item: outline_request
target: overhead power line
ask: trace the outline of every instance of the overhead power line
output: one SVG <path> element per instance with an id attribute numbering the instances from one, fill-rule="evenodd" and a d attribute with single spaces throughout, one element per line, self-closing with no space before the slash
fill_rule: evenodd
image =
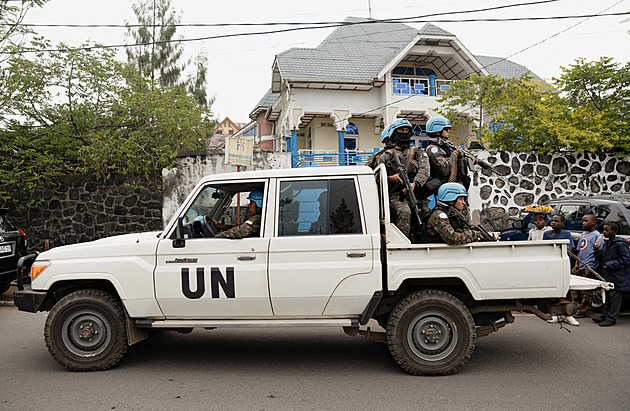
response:
<path id="1" fill-rule="evenodd" d="M 417 19 L 447 15 L 464 14 L 500 10 L 501 9 L 557 2 L 561 0 L 540 0 L 538 1 L 512 4 L 476 9 L 457 11 L 440 12 L 417 16 L 386 19 L 373 20 L 361 22 L 345 22 L 333 21 L 311 22 L 270 22 L 226 23 L 189 23 L 167 24 L 97 24 L 34 24 L 22 23 L 21 26 L 32 27 L 58 27 L 81 28 L 118 28 L 159 27 L 234 27 L 238 26 L 245 27 L 249 26 L 253 27 L 260 26 L 288 26 L 313 25 L 317 26 L 322 25 L 347 25 L 377 23 L 388 23 L 386 22 L 398 23 Z"/>
<path id="2" fill-rule="evenodd" d="M 97 45 L 68 48 L 60 48 L 31 50 L 9 51 L 0 51 L 0 54 L 20 54 L 40 52 L 65 52 L 83 50 L 88 50 L 110 48 L 122 48 L 147 46 L 159 44 L 191 42 L 228 38 L 274 34 L 297 31 L 332 28 L 347 26 L 380 23 L 401 23 L 392 19 L 387 21 L 374 20 L 372 21 L 350 22 L 337 23 L 326 25 L 317 26 L 295 27 L 282 29 L 252 32 L 231 33 L 225 34 L 192 38 L 183 38 L 160 41 L 130 44 Z M 551 20 L 586 18 L 627 15 L 629 13 L 623 12 L 618 13 L 594 14 L 566 16 L 538 17 L 496 18 L 461 19 L 457 20 L 453 19 L 408 20 L 405 21 L 408 23 L 452 23 L 475 22 L 497 22 L 520 21 Z"/>

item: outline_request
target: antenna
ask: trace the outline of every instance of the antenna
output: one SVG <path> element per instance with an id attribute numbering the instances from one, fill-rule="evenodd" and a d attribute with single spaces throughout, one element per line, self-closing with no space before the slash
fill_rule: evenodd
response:
<path id="1" fill-rule="evenodd" d="M 371 8 L 371 0 L 368 0 L 368 5 L 369 15 L 369 19 L 372 19 Z"/>

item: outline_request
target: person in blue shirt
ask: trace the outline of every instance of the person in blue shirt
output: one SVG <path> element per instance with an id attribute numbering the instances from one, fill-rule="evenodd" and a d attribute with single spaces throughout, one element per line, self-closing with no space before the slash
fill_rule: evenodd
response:
<path id="1" fill-rule="evenodd" d="M 595 256 L 594 244 L 601 234 L 595 228 L 597 221 L 596 217 L 592 214 L 587 214 L 582 217 L 582 225 L 584 230 L 581 234 L 578 244 L 578 252 L 577 256 L 580 261 L 576 261 L 572 271 L 573 274 L 589 278 L 596 278 L 594 274 L 586 268 L 588 267 L 596 271 L 598 267 L 598 262 Z M 593 290 L 585 290 L 580 293 L 576 291 L 572 291 L 574 301 L 578 302 L 578 312 L 575 317 L 578 318 L 584 318 L 588 316 L 588 313 L 592 306 Z"/>
<path id="2" fill-rule="evenodd" d="M 561 214 L 554 214 L 551 219 L 550 223 L 552 230 L 543 233 L 543 240 L 557 240 L 564 239 L 569 240 L 568 249 L 570 250 L 574 248 L 574 242 L 570 232 L 562 229 L 565 223 L 565 217 Z M 558 316 L 554 315 L 548 322 L 555 323 L 562 321 L 566 322 L 574 326 L 579 326 L 579 322 L 572 316 L 564 316 L 562 315 Z M 572 295 L 569 291 L 568 296 Z"/>

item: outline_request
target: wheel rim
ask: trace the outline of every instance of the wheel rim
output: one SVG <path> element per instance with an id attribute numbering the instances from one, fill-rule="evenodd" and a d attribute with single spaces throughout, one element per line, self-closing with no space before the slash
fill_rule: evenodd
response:
<path id="1" fill-rule="evenodd" d="M 429 311 L 420 314 L 413 319 L 408 327 L 407 336 L 407 341 L 410 348 L 417 356 L 424 360 L 431 361 L 439 361 L 449 356 L 455 350 L 458 340 L 458 332 L 456 326 L 453 321 L 442 313 L 437 311 Z"/>
<path id="2" fill-rule="evenodd" d="M 107 347 L 111 338 L 111 329 L 109 324 L 105 318 L 99 313 L 89 310 L 85 310 L 74 313 L 66 319 L 63 325 L 62 339 L 66 348 L 75 355 L 82 357 L 93 357 L 103 352 Z"/>

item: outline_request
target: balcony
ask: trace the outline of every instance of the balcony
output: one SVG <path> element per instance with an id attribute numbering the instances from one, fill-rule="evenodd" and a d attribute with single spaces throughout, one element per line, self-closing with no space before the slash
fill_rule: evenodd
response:
<path id="1" fill-rule="evenodd" d="M 429 77 L 394 77 L 392 80 L 392 90 L 394 95 L 412 95 L 439 96 L 445 93 L 450 88 L 450 84 L 453 80 L 436 79 Z"/>
<path id="2" fill-rule="evenodd" d="M 322 150 L 315 152 L 312 150 L 299 150 L 298 154 L 293 156 L 293 168 L 314 167 L 339 166 L 352 165 L 364 165 L 368 159 L 375 152 L 363 152 L 353 151 L 342 153 Z"/>

